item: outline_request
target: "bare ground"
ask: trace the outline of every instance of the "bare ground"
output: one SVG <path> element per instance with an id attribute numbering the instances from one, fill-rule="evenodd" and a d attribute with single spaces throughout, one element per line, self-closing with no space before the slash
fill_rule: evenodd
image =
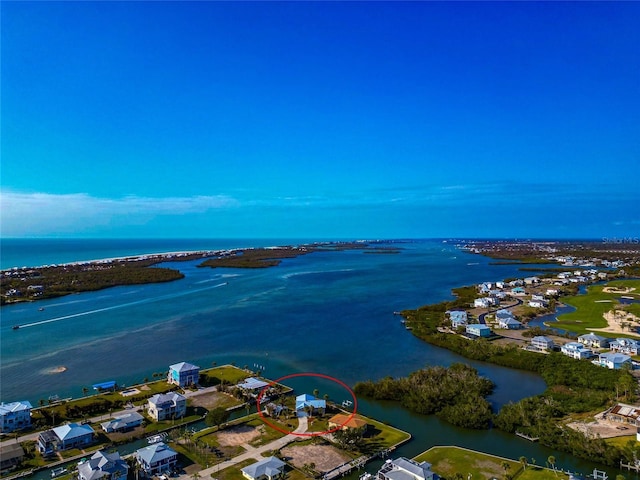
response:
<path id="1" fill-rule="evenodd" d="M 575 430 L 581 431 L 590 437 L 594 437 L 598 435 L 603 438 L 608 438 L 631 435 L 636 433 L 636 428 L 628 425 L 622 425 L 621 423 L 608 421 L 602 418 L 602 414 L 597 414 L 593 422 L 576 422 L 568 423 L 567 426 Z"/>
<path id="2" fill-rule="evenodd" d="M 219 406 L 224 402 L 228 401 L 228 396 L 224 393 L 214 391 L 212 392 L 204 393 L 196 395 L 191 396 L 190 398 L 193 406 L 198 407 L 202 407 L 208 410 L 214 409 Z"/>
<path id="3" fill-rule="evenodd" d="M 252 440 L 260 436 L 263 432 L 264 426 L 254 427 L 245 425 L 241 425 L 218 433 L 216 436 L 218 442 L 221 447 L 246 445 Z"/>
<path id="4" fill-rule="evenodd" d="M 333 446 L 327 445 L 294 445 L 285 447 L 281 451 L 282 455 L 292 464 L 298 468 L 306 464 L 315 463 L 315 470 L 322 473 L 330 471 L 339 466 L 351 460 L 351 458 Z"/>

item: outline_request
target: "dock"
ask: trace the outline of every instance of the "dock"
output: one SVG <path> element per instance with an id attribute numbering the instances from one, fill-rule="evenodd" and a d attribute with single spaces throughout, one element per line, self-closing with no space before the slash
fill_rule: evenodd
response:
<path id="1" fill-rule="evenodd" d="M 516 435 L 532 442 L 537 442 L 539 439 L 539 437 L 533 437 L 528 435 L 521 432 L 516 431 L 515 434 Z"/>

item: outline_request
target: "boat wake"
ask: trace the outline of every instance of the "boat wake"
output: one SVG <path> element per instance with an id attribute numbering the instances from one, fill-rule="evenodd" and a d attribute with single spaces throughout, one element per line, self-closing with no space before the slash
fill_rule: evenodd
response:
<path id="1" fill-rule="evenodd" d="M 181 292 L 173 294 L 160 296 L 122 304 L 73 314 L 57 317 L 50 319 L 14 326 L 14 329 L 22 329 L 32 327 L 79 317 L 91 315 L 97 313 L 138 305 L 160 301 L 197 293 L 224 286 L 228 283 L 224 282 L 213 286 Z"/>

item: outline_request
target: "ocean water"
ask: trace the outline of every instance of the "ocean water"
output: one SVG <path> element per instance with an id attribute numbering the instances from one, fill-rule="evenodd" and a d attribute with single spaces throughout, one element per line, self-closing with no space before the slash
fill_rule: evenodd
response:
<path id="1" fill-rule="evenodd" d="M 294 373 L 314 372 L 332 376 L 349 385 L 361 380 L 405 375 L 421 367 L 469 361 L 448 351 L 424 343 L 407 331 L 392 312 L 450 298 L 453 287 L 516 276 L 520 273 L 514 265 L 491 266 L 487 258 L 462 252 L 451 244 L 438 241 L 414 241 L 397 245 L 403 248 L 399 254 L 366 254 L 361 251 L 319 252 L 283 261 L 278 267 L 263 269 L 220 269 L 198 268 L 199 261 L 164 264 L 182 271 L 186 278 L 170 283 L 120 287 L 32 303 L 2 307 L 0 323 L 0 398 L 4 401 L 28 399 L 35 404 L 51 395 L 81 397 L 83 387 L 112 379 L 125 386 L 153 378 L 153 373 L 166 371 L 169 365 L 184 360 L 207 368 L 212 362 L 264 367 L 264 375 L 273 379 Z M 360 400 L 361 411 L 411 430 L 417 440 L 402 448 L 406 455 L 414 455 L 442 441 L 518 458 L 523 451 L 542 459 L 551 454 L 573 466 L 575 459 L 496 431 L 478 432 L 457 429 L 438 421 L 436 417 L 416 416 L 395 405 Z M 9 265 L 33 265 L 165 251 L 226 248 L 256 245 L 290 244 L 286 241 L 230 241 L 226 245 L 197 241 L 137 242 L 133 245 L 77 241 L 48 249 L 48 240 L 12 244 Z M 498 385 L 490 401 L 496 406 L 544 391 L 545 383 L 536 375 L 478 362 L 470 363 Z M 349 398 L 347 391 L 334 382 L 314 380 L 310 377 L 288 381 L 297 391 L 317 389 L 338 401 Z M 65 366 L 64 373 L 52 373 L 56 367 Z M 12 325 L 27 325 L 12 331 Z M 38 254 L 31 251 L 38 244 Z"/>

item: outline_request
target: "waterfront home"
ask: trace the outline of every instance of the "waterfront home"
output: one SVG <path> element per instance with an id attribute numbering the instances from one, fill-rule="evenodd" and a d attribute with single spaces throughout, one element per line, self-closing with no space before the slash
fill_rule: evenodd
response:
<path id="1" fill-rule="evenodd" d="M 146 475 L 151 476 L 173 470 L 177 462 L 177 458 L 178 454 L 172 449 L 162 442 L 159 442 L 137 450 L 134 455 L 139 465 Z"/>
<path id="2" fill-rule="evenodd" d="M 31 427 L 31 413 L 32 405 L 27 401 L 18 401 L 16 402 L 8 403 L 0 402 L 0 433 L 7 433 Z"/>
<path id="3" fill-rule="evenodd" d="M 519 329 L 523 328 L 523 326 L 521 322 L 512 317 L 508 317 L 504 318 L 501 318 L 498 320 L 499 328 L 504 329 Z"/>
<path id="4" fill-rule="evenodd" d="M 513 313 L 509 310 L 505 309 L 499 309 L 495 314 L 495 316 L 497 320 L 509 318 L 514 318 L 514 317 Z"/>
<path id="5" fill-rule="evenodd" d="M 90 425 L 81 425 L 74 423 L 70 423 L 40 433 L 37 442 L 37 447 L 40 453 L 44 456 L 52 455 L 59 451 L 67 450 L 73 448 L 83 448 L 93 443 L 95 433 L 93 429 Z"/>
<path id="6" fill-rule="evenodd" d="M 591 332 L 591 333 L 580 335 L 578 338 L 578 342 L 590 347 L 597 348 L 603 348 L 608 346 L 611 339 L 597 335 Z"/>
<path id="7" fill-rule="evenodd" d="M 554 342 L 551 338 L 544 336 L 534 336 L 531 341 L 531 345 L 533 349 L 541 351 L 552 351 L 555 345 Z"/>
<path id="8" fill-rule="evenodd" d="M 593 356 L 593 352 L 582 344 L 577 342 L 571 342 L 566 344 L 562 345 L 561 350 L 562 353 L 575 359 L 584 359 L 589 358 Z"/>
<path id="9" fill-rule="evenodd" d="M 144 417 L 136 412 L 130 412 L 116 416 L 112 419 L 101 424 L 102 429 L 107 433 L 118 432 L 125 432 L 133 429 L 142 424 Z"/>
<path id="10" fill-rule="evenodd" d="M 496 288 L 499 289 L 504 289 L 505 285 L 504 282 L 500 281 L 497 281 L 495 284 Z"/>
<path id="11" fill-rule="evenodd" d="M 283 476 L 286 463 L 276 457 L 271 456 L 250 465 L 241 469 L 242 475 L 249 480 L 272 480 Z"/>
<path id="12" fill-rule="evenodd" d="M 328 420 L 328 426 L 329 430 L 337 429 L 339 428 L 342 430 L 359 430 L 364 431 L 367 427 L 367 422 L 363 419 L 357 416 L 353 416 L 345 414 L 336 414 Z"/>
<path id="13" fill-rule="evenodd" d="M 147 408 L 147 412 L 154 420 L 159 421 L 180 418 L 185 416 L 186 412 L 186 398 L 182 395 L 174 392 L 170 392 L 165 394 L 157 394 L 148 399 Z"/>
<path id="14" fill-rule="evenodd" d="M 480 284 L 479 284 L 477 288 L 480 293 L 483 294 L 488 293 L 492 288 L 492 283 L 490 282 L 484 282 Z"/>
<path id="15" fill-rule="evenodd" d="M 599 354 L 598 359 L 593 361 L 594 364 L 611 369 L 619 369 L 626 365 L 631 365 L 631 357 L 627 355 L 621 353 L 613 352 L 605 353 Z"/>
<path id="16" fill-rule="evenodd" d="M 400 457 L 394 460 L 387 459 L 380 469 L 377 474 L 377 480 L 437 480 L 441 477 L 431 471 L 431 464 L 424 461 L 419 463 L 414 460 Z"/>
<path id="17" fill-rule="evenodd" d="M 89 459 L 78 463 L 78 476 L 79 480 L 97 480 L 101 479 L 108 480 L 126 480 L 128 475 L 129 467 L 126 461 L 121 458 L 118 452 L 109 453 L 99 450 L 92 455 Z"/>
<path id="18" fill-rule="evenodd" d="M 524 284 L 527 285 L 534 285 L 540 282 L 540 280 L 538 277 L 534 276 L 532 277 L 528 277 L 524 279 Z"/>
<path id="19" fill-rule="evenodd" d="M 22 447 L 19 443 L 13 443 L 9 444 L 6 442 L 1 444 L 0 445 L 0 472 L 6 472 L 12 470 L 22 463 L 25 453 Z"/>
<path id="20" fill-rule="evenodd" d="M 186 362 L 180 362 L 169 367 L 168 380 L 167 378 L 168 383 L 177 385 L 183 388 L 192 385 L 198 384 L 199 380 L 199 373 L 200 367 L 191 364 Z"/>
<path id="21" fill-rule="evenodd" d="M 468 322 L 468 315 L 466 311 L 452 310 L 454 311 L 448 311 L 446 312 L 449 316 L 451 323 L 452 328 L 457 328 L 464 325 Z"/>
<path id="22" fill-rule="evenodd" d="M 603 418 L 609 421 L 635 426 L 640 418 L 640 406 L 629 405 L 622 403 L 618 403 L 603 414 Z"/>
<path id="23" fill-rule="evenodd" d="M 545 300 L 532 300 L 534 299 L 530 300 L 529 299 L 528 306 L 535 308 L 545 308 L 548 306 L 548 302 Z"/>
<path id="24" fill-rule="evenodd" d="M 624 338 L 618 338 L 614 341 L 610 342 L 610 346 L 611 350 L 629 355 L 637 355 L 640 350 L 640 342 L 632 339 Z"/>
<path id="25" fill-rule="evenodd" d="M 313 413 L 317 411 L 323 414 L 326 408 L 326 401 L 317 398 L 311 395 L 307 394 L 301 394 L 296 397 L 296 412 L 298 417 L 303 417 Z"/>
<path id="26" fill-rule="evenodd" d="M 269 383 L 253 377 L 249 377 L 240 383 L 237 384 L 237 387 L 241 389 L 251 393 L 256 394 L 265 387 L 269 385 Z"/>
<path id="27" fill-rule="evenodd" d="M 511 289 L 511 294 L 515 296 L 521 296 L 526 294 L 526 292 L 524 288 L 519 286 Z"/>
<path id="28" fill-rule="evenodd" d="M 481 297 L 483 298 L 478 298 L 474 300 L 474 308 L 487 308 L 494 303 L 492 301 L 489 297 Z"/>
<path id="29" fill-rule="evenodd" d="M 466 327 L 466 333 L 473 336 L 478 337 L 488 337 L 492 334 L 491 330 L 487 325 L 481 324 L 467 324 Z"/>
<path id="30" fill-rule="evenodd" d="M 557 289 L 547 289 L 545 293 L 546 296 L 549 297 L 555 297 L 559 295 L 559 290 Z"/>

